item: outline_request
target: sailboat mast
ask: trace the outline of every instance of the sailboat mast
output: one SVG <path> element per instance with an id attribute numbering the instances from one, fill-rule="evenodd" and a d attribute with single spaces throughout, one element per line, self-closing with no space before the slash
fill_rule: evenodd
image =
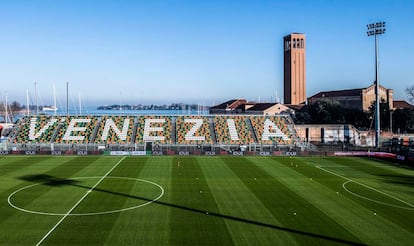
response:
<path id="1" fill-rule="evenodd" d="M 79 111 L 80 113 L 78 114 L 82 115 L 82 110 L 81 99 L 81 95 L 79 90 L 78 94 L 79 100 Z"/>
<path id="2" fill-rule="evenodd" d="M 30 115 L 30 111 L 29 98 L 29 90 L 26 90 L 26 107 L 27 115 L 29 116 Z"/>
<path id="3" fill-rule="evenodd" d="M 54 108 L 53 108 L 55 113 L 54 114 L 56 117 L 57 113 L 56 98 L 56 94 L 55 83 L 53 84 L 53 88 L 54 102 Z"/>
<path id="4" fill-rule="evenodd" d="M 5 121 L 7 125 L 8 121 L 8 117 L 9 119 L 8 112 L 8 97 L 6 93 L 5 100 Z"/>
<path id="5" fill-rule="evenodd" d="M 69 84 L 67 81 L 66 86 L 66 112 L 68 117 L 69 115 L 69 105 L 68 92 Z"/>
<path id="6" fill-rule="evenodd" d="M 39 115 L 39 107 L 38 103 L 37 90 L 37 82 L 35 82 L 35 95 L 36 109 L 36 115 Z"/>

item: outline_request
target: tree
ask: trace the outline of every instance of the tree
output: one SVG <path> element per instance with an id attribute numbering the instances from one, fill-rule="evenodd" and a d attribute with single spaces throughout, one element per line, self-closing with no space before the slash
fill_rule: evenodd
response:
<path id="1" fill-rule="evenodd" d="M 371 121 L 370 117 L 372 113 L 366 112 L 365 112 L 361 109 L 354 109 L 356 108 L 347 109 L 345 108 L 343 112 L 343 113 L 345 117 L 345 123 L 350 124 L 354 126 L 359 129 L 369 129 Z"/>
<path id="2" fill-rule="evenodd" d="M 412 133 L 414 130 L 414 110 L 408 109 L 396 109 L 393 114 L 393 131 L 397 133 Z"/>
<path id="3" fill-rule="evenodd" d="M 14 100 L 11 104 L 7 105 L 7 110 L 6 109 L 6 106 L 4 102 L 2 103 L 0 103 L 0 114 L 4 119 L 6 118 L 8 117 L 11 121 L 14 121 L 14 116 L 20 112 L 23 108 L 19 102 L 15 101 Z M 6 116 L 6 111 L 7 111 L 8 115 L 7 117 Z"/>
<path id="4" fill-rule="evenodd" d="M 10 109 L 13 114 L 22 110 L 22 107 L 20 103 L 16 101 L 13 101 L 11 105 L 9 105 Z"/>
<path id="5" fill-rule="evenodd" d="M 379 102 L 380 110 L 380 124 L 381 130 L 390 130 L 390 117 L 391 113 L 390 112 L 391 110 L 388 103 L 383 99 L 382 98 L 380 104 Z M 369 108 L 370 116 L 371 114 L 374 120 L 375 120 L 375 101 L 374 101 Z M 375 125 L 375 121 L 373 122 Z"/>
<path id="6" fill-rule="evenodd" d="M 407 94 L 408 100 L 410 103 L 414 103 L 414 85 L 411 85 L 413 86 L 406 87 L 405 91 Z"/>
<path id="7" fill-rule="evenodd" d="M 312 122 L 309 123 L 329 124 L 344 123 L 345 119 L 343 112 L 343 108 L 338 102 L 329 100 L 319 100 L 313 104 L 308 106 L 307 111 L 308 115 Z"/>
<path id="8" fill-rule="evenodd" d="M 325 99 L 322 99 L 310 105 L 305 105 L 302 109 L 298 111 L 292 116 L 295 123 L 298 124 L 350 124 L 360 129 L 368 129 L 372 120 L 372 113 L 368 112 L 365 112 L 361 109 L 349 108 L 345 108 L 341 106 L 338 102 Z"/>

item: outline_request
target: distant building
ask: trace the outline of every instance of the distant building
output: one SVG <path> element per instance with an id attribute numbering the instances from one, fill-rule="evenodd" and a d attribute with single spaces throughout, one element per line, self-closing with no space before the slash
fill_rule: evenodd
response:
<path id="1" fill-rule="evenodd" d="M 265 115 L 288 114 L 294 114 L 296 110 L 302 109 L 303 105 L 289 105 L 277 103 L 262 103 L 248 102 L 244 99 L 233 99 L 218 105 L 210 107 L 209 114 L 240 114 L 261 115 Z"/>
<path id="2" fill-rule="evenodd" d="M 292 33 L 284 37 L 284 104 L 292 104 L 294 105 L 303 104 L 306 102 L 306 43 L 305 35 L 300 33 Z"/>
<path id="3" fill-rule="evenodd" d="M 280 114 L 282 110 L 283 111 L 287 109 L 287 108 L 280 104 L 276 103 L 256 103 L 247 109 L 243 112 L 244 114 L 261 115 L 271 115 Z"/>
<path id="4" fill-rule="evenodd" d="M 393 101 L 393 107 L 395 110 L 398 109 L 406 109 L 413 110 L 414 108 L 414 106 L 403 100 L 397 100 Z"/>
<path id="5" fill-rule="evenodd" d="M 209 108 L 209 113 L 212 114 L 237 114 L 242 112 L 242 107 L 239 107 L 248 103 L 247 102 L 245 99 L 233 99 L 225 102 Z"/>
<path id="6" fill-rule="evenodd" d="M 308 98 L 308 103 L 309 105 L 323 99 L 326 100 L 335 101 L 341 104 L 345 108 L 351 108 L 360 109 L 364 111 L 368 111 L 370 106 L 375 102 L 375 83 L 370 86 L 365 88 L 347 90 L 329 91 L 320 92 Z M 393 109 L 393 90 L 380 86 L 380 100 L 387 102 L 390 108 Z"/>
<path id="7" fill-rule="evenodd" d="M 361 131 L 357 129 L 353 126 L 348 124 L 299 124 L 295 125 L 297 133 L 302 140 L 306 142 L 310 142 L 316 144 L 335 144 L 342 143 L 354 145 L 359 146 L 374 146 L 375 140 L 375 135 L 370 131 Z"/>
<path id="8" fill-rule="evenodd" d="M 252 107 L 248 108 L 244 113 L 246 114 L 261 115 L 270 115 L 287 114 L 294 115 L 296 111 L 301 109 L 304 105 L 291 105 L 276 103 L 257 103 Z"/>

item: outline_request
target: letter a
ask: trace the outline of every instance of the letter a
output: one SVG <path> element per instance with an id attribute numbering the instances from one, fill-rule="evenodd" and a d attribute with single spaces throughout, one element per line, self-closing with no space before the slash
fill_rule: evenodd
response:
<path id="1" fill-rule="evenodd" d="M 275 123 L 268 119 L 266 119 L 264 123 L 264 129 L 262 137 L 262 141 L 267 141 L 272 137 L 280 137 L 284 140 L 287 141 L 291 139 L 286 136 L 286 135 L 282 133 L 280 129 L 275 125 Z M 271 128 L 272 132 L 270 130 Z"/>

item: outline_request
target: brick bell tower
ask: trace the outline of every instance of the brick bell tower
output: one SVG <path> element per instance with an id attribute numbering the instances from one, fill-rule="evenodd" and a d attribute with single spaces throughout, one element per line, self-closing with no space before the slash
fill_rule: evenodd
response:
<path id="1" fill-rule="evenodd" d="M 296 105 L 301 104 L 306 102 L 306 54 L 305 35 L 300 33 L 291 33 L 283 38 L 284 40 L 284 103 Z"/>

